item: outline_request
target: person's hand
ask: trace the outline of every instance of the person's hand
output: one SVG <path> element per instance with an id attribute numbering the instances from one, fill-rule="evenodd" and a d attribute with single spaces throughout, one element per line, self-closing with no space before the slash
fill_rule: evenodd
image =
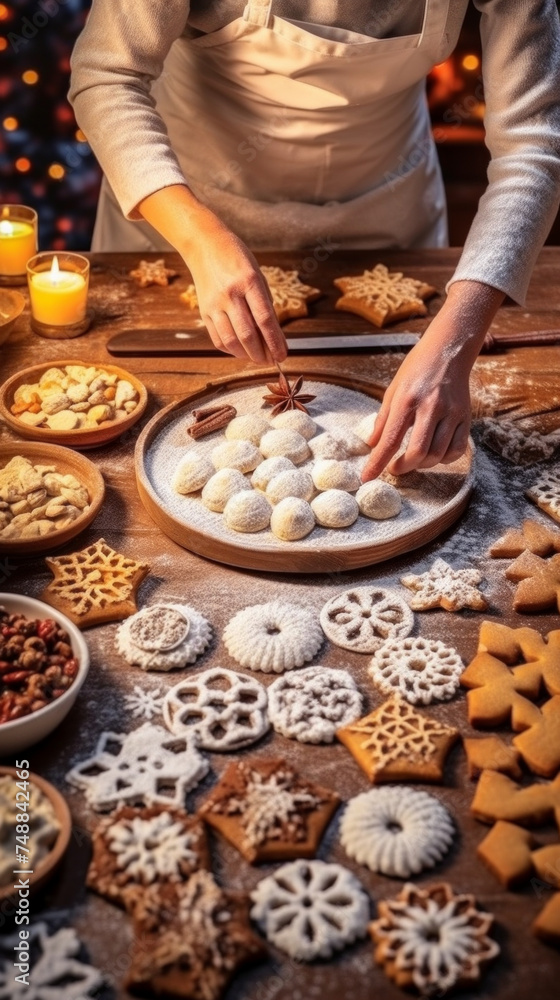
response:
<path id="1" fill-rule="evenodd" d="M 451 285 L 448 298 L 422 338 L 405 359 L 385 393 L 370 442 L 372 451 L 362 472 L 363 482 L 375 479 L 385 468 L 394 476 L 415 470 L 431 468 L 439 463 L 452 463 L 466 451 L 471 420 L 469 376 L 493 316 L 503 298 L 503 293 L 479 282 L 461 281 Z M 411 432 L 404 454 L 395 457 L 409 428 Z"/>

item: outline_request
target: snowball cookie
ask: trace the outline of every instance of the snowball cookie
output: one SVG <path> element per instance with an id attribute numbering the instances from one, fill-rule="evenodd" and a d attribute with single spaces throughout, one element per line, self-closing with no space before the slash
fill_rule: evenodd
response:
<path id="1" fill-rule="evenodd" d="M 201 498 L 206 507 L 215 512 L 223 512 L 228 500 L 237 493 L 249 490 L 249 484 L 247 479 L 238 469 L 224 468 L 216 472 L 208 481 L 202 491 Z"/>
<path id="2" fill-rule="evenodd" d="M 265 458 L 276 456 L 282 456 L 288 458 L 295 464 L 299 464 L 310 457 L 310 451 L 306 439 L 298 432 L 287 429 L 274 429 L 267 432 L 261 439 L 260 448 Z"/>
<path id="3" fill-rule="evenodd" d="M 348 461 L 341 461 L 325 459 L 316 462 L 312 471 L 313 481 L 317 489 L 323 491 L 335 489 L 351 492 L 357 490 L 361 484 L 360 475 L 354 466 Z"/>
<path id="4" fill-rule="evenodd" d="M 342 460 L 348 458 L 348 453 L 343 441 L 335 437 L 327 432 L 325 432 L 312 439 L 308 444 L 314 458 L 318 460 L 323 459 L 331 459 Z"/>
<path id="5" fill-rule="evenodd" d="M 211 452 L 211 460 L 216 470 L 224 468 L 232 468 L 242 472 L 248 472 L 254 470 L 260 462 L 262 457 L 256 446 L 247 440 L 230 440 L 217 445 Z"/>
<path id="6" fill-rule="evenodd" d="M 352 432 L 347 432 L 344 437 L 344 442 L 348 456 L 360 456 L 368 454 L 371 450 L 369 444 L 356 434 Z"/>
<path id="7" fill-rule="evenodd" d="M 308 440 L 314 436 L 318 427 L 309 415 L 298 410 L 287 410 L 272 418 L 270 422 L 274 429 L 287 429 L 295 431 Z"/>
<path id="8" fill-rule="evenodd" d="M 310 501 L 315 494 L 315 489 L 311 475 L 303 470 L 294 469 L 288 470 L 282 472 L 271 480 L 266 489 L 266 496 L 273 505 L 288 497 L 300 498 L 304 500 Z"/>
<path id="9" fill-rule="evenodd" d="M 354 429 L 354 434 L 368 444 L 373 433 L 377 417 L 377 412 L 373 412 L 363 418 Z"/>
<path id="10" fill-rule="evenodd" d="M 212 463 L 207 457 L 201 456 L 199 452 L 193 450 L 186 453 L 180 461 L 173 476 L 171 484 L 174 491 L 185 496 L 202 488 L 214 473 L 214 468 Z"/>
<path id="11" fill-rule="evenodd" d="M 401 497 L 397 489 L 389 483 L 377 479 L 372 481 L 364 483 L 359 489 L 356 496 L 360 511 L 365 516 L 375 519 L 386 519 L 398 515 L 402 507 Z"/>
<path id="12" fill-rule="evenodd" d="M 309 503 L 301 498 L 287 497 L 279 502 L 273 510 L 270 525 L 273 533 L 280 539 L 286 541 L 296 541 L 308 535 L 313 529 L 315 525 L 315 517 Z"/>
<path id="13" fill-rule="evenodd" d="M 355 498 L 346 491 L 335 489 L 331 489 L 319 494 L 310 504 L 317 522 L 324 527 L 333 528 L 340 528 L 349 526 L 355 522 L 359 515 L 359 507 Z"/>
<path id="14" fill-rule="evenodd" d="M 223 513 L 225 525 L 233 530 L 247 533 L 260 531 L 269 526 L 271 518 L 272 508 L 269 502 L 262 493 L 252 490 L 244 490 L 234 495 L 227 502 Z"/>
<path id="15" fill-rule="evenodd" d="M 251 483 L 254 488 L 265 491 L 270 481 L 283 471 L 295 470 L 295 464 L 289 459 L 281 456 L 277 456 L 265 460 L 258 465 L 251 478 Z"/>
<path id="16" fill-rule="evenodd" d="M 270 429 L 270 424 L 263 416 L 257 413 L 237 416 L 233 418 L 225 428 L 225 436 L 227 440 L 247 440 L 257 447 L 263 434 Z"/>

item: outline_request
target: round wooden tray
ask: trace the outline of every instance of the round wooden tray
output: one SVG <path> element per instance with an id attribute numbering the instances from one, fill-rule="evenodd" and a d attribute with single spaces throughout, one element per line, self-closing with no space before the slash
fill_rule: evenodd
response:
<path id="1" fill-rule="evenodd" d="M 199 555 L 227 565 L 262 571 L 294 573 L 324 573 L 356 569 L 389 559 L 427 543 L 450 527 L 467 507 L 474 480 L 472 464 L 474 447 L 470 441 L 467 454 L 455 463 L 412 475 L 413 488 L 409 493 L 413 497 L 419 480 L 435 498 L 431 515 L 414 519 L 413 502 L 408 503 L 410 516 L 397 517 L 391 524 L 359 518 L 363 527 L 356 533 L 355 528 L 334 530 L 317 528 L 307 538 L 295 543 L 279 542 L 269 531 L 248 535 L 225 530 L 221 516 L 207 512 L 200 502 L 184 497 L 185 513 L 180 516 L 171 508 L 177 506 L 177 497 L 170 492 L 169 475 L 155 483 L 150 468 L 161 435 L 173 435 L 177 425 L 181 428 L 174 437 L 175 450 L 186 450 L 209 439 L 201 439 L 191 444 L 183 428 L 194 405 L 208 405 L 217 400 L 231 402 L 230 395 L 263 385 L 273 377 L 268 370 L 237 378 L 219 380 L 160 411 L 145 427 L 137 442 L 135 456 L 136 479 L 140 497 L 145 507 L 161 530 L 179 544 Z M 384 387 L 374 383 L 327 373 L 306 373 L 306 386 L 311 382 L 332 384 L 360 395 L 362 407 L 364 395 L 377 400 L 382 399 Z M 197 523 L 199 508 L 203 513 L 204 525 Z M 404 484 L 401 491 L 406 501 L 407 489 Z M 315 416 L 312 403 L 310 416 Z"/>
<path id="2" fill-rule="evenodd" d="M 51 850 L 35 868 L 34 873 L 29 876 L 29 885 L 31 890 L 36 891 L 51 878 L 63 857 L 69 845 L 72 829 L 72 821 L 70 812 L 66 801 L 54 786 L 34 772 L 30 772 L 27 780 L 36 784 L 51 803 L 60 826 L 60 832 Z M 18 894 L 11 884 L 0 888 L 0 901 Z M 0 777 L 8 775 L 18 781 L 17 770 L 11 767 L 0 767 Z M 14 856 L 14 868 L 20 868 Z M 14 875 L 14 880 L 19 877 Z"/>
<path id="3" fill-rule="evenodd" d="M 0 469 L 4 467 L 13 457 L 21 455 L 35 464 L 56 466 L 56 471 L 65 474 L 73 474 L 88 490 L 90 498 L 89 510 L 81 515 L 67 527 L 44 536 L 25 539 L 0 539 L 0 554 L 17 556 L 30 555 L 55 549 L 61 546 L 84 530 L 93 521 L 103 504 L 105 493 L 105 486 L 103 478 L 96 466 L 87 458 L 78 452 L 56 445 L 35 443 L 15 443 L 3 444 L 0 448 Z"/>
<path id="4" fill-rule="evenodd" d="M 103 362 L 95 366 L 130 382 L 136 389 L 139 395 L 137 408 L 125 419 L 116 420 L 105 426 L 86 430 L 82 428 L 65 431 L 26 425 L 11 412 L 10 408 L 13 403 L 16 389 L 21 385 L 37 383 L 44 372 L 53 367 L 63 367 L 67 365 L 77 365 L 89 368 L 89 363 L 79 360 L 56 359 L 46 364 L 27 367 L 12 376 L 0 386 L 0 415 L 5 421 L 19 436 L 27 439 L 64 445 L 83 450 L 103 445 L 123 434 L 141 418 L 147 406 L 148 396 L 146 387 L 135 375 L 117 366 Z"/>

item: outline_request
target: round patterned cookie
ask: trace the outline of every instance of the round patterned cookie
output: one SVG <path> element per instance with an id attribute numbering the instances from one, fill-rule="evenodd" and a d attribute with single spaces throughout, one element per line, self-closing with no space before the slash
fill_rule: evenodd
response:
<path id="1" fill-rule="evenodd" d="M 316 613 L 310 609 L 299 605 L 275 601 L 244 608 L 229 621 L 223 633 L 224 644 L 230 654 L 240 665 L 253 670 L 279 673 L 303 665 L 314 657 L 323 643 L 324 637 Z"/>
<path id="2" fill-rule="evenodd" d="M 368 668 L 368 672 L 375 685 L 385 694 L 394 694 L 396 690 L 411 704 L 429 704 L 434 701 L 442 701 L 451 699 L 459 686 L 459 679 L 464 670 L 464 663 L 455 649 L 445 646 L 443 641 L 409 637 L 403 639 L 386 642 L 374 655 Z"/>
<path id="3" fill-rule="evenodd" d="M 225 428 L 225 436 L 227 440 L 245 440 L 250 441 L 253 445 L 258 446 L 261 438 L 270 428 L 270 424 L 264 417 L 257 413 L 237 416 L 233 418 Z"/>
<path id="4" fill-rule="evenodd" d="M 399 491 L 389 483 L 377 479 L 363 484 L 358 490 L 356 497 L 361 513 L 365 516 L 374 519 L 385 519 L 393 517 L 399 514 L 402 508 L 402 501 Z"/>
<path id="5" fill-rule="evenodd" d="M 192 736 L 199 748 L 218 752 L 236 750 L 254 743 L 269 730 L 266 690 L 260 682 L 253 678 L 221 667 L 213 667 L 193 677 L 185 678 L 167 692 L 163 707 L 164 720 L 169 730 L 178 737 Z"/>
<path id="6" fill-rule="evenodd" d="M 193 662 L 203 653 L 210 643 L 212 632 L 210 624 L 198 611 L 186 604 L 166 603 L 162 602 L 145 608 L 124 620 L 117 630 L 115 638 L 116 650 L 131 664 L 140 666 L 144 670 L 167 671 L 176 668 L 181 668 Z"/>
<path id="7" fill-rule="evenodd" d="M 280 456 L 288 458 L 295 464 L 300 464 L 309 458 L 311 453 L 306 439 L 298 432 L 288 429 L 274 429 L 267 432 L 260 441 L 260 448 L 265 458 Z"/>
<path id="8" fill-rule="evenodd" d="M 274 535 L 284 541 L 296 541 L 308 535 L 315 526 L 315 516 L 309 503 L 302 499 L 294 497 L 285 497 L 274 507 L 270 521 L 270 526 Z"/>
<path id="9" fill-rule="evenodd" d="M 270 481 L 282 472 L 292 470 L 296 468 L 293 462 L 289 459 L 282 456 L 275 456 L 261 462 L 254 471 L 251 477 L 251 483 L 254 488 L 265 491 Z"/>
<path id="10" fill-rule="evenodd" d="M 352 677 L 347 671 L 319 666 L 314 666 L 287 673 L 274 681 L 268 688 L 270 720 L 275 731 L 291 739 L 314 744 L 332 742 L 337 729 L 348 725 L 360 717 L 362 710 L 362 697 Z"/>
<path id="11" fill-rule="evenodd" d="M 174 491 L 182 495 L 186 495 L 201 489 L 216 471 L 211 461 L 194 450 L 186 453 L 180 461 L 173 476 L 171 484 Z"/>
<path id="12" fill-rule="evenodd" d="M 435 866 L 449 850 L 454 836 L 454 824 L 448 811 L 433 795 L 400 785 L 373 789 L 350 799 L 340 825 L 340 840 L 349 857 L 384 875 L 405 878 Z"/>
<path id="13" fill-rule="evenodd" d="M 330 599 L 323 607 L 320 617 L 321 625 L 326 635 L 336 646 L 358 652 L 372 653 L 379 649 L 385 641 L 404 638 L 411 633 L 414 622 L 414 615 L 406 602 L 395 592 L 387 589 L 371 587 L 357 587 L 344 592 Z"/>
<path id="14" fill-rule="evenodd" d="M 251 894 L 252 903 L 251 916 L 269 941 L 298 961 L 311 961 L 318 958 L 329 958 L 333 953 L 365 935 L 369 919 L 369 899 L 359 882 L 350 871 L 340 865 L 319 860 L 304 861 L 300 859 L 283 865 L 272 874 L 261 880 Z"/>
<path id="15" fill-rule="evenodd" d="M 343 441 L 335 437 L 328 432 L 324 432 L 309 441 L 309 447 L 315 460 L 331 459 L 332 460 L 345 460 L 348 456 L 348 452 Z"/>
<path id="16" fill-rule="evenodd" d="M 361 480 L 358 471 L 350 461 L 339 461 L 332 459 L 323 459 L 316 462 L 312 471 L 313 482 L 318 490 L 324 491 L 332 489 L 343 490 L 347 492 L 353 492 L 361 486 Z"/>
<path id="17" fill-rule="evenodd" d="M 286 429 L 295 431 L 308 440 L 316 434 L 317 426 L 309 415 L 298 410 L 287 410 L 273 417 L 270 422 L 273 427 L 277 429 Z"/>
<path id="18" fill-rule="evenodd" d="M 251 533 L 261 531 L 269 526 L 271 518 L 272 508 L 269 502 L 262 493 L 254 490 L 246 489 L 233 495 L 226 503 L 223 514 L 225 524 L 230 528 L 238 532 Z"/>
<path id="19" fill-rule="evenodd" d="M 261 453 L 252 442 L 245 440 L 228 440 L 214 447 L 211 453 L 211 460 L 215 469 L 232 468 L 244 473 L 254 470 L 262 459 Z"/>
<path id="20" fill-rule="evenodd" d="M 237 469 L 223 468 L 214 473 L 203 488 L 201 498 L 204 505 L 213 511 L 222 513 L 229 499 L 236 494 L 249 489 L 249 483 L 245 476 Z"/>
<path id="21" fill-rule="evenodd" d="M 311 475 L 303 470 L 294 469 L 281 472 L 270 481 L 266 489 L 266 497 L 273 505 L 277 504 L 282 500 L 288 497 L 293 497 L 305 500 L 310 501 L 315 494 L 315 489 Z"/>
<path id="22" fill-rule="evenodd" d="M 327 528 L 339 528 L 349 526 L 355 522 L 359 515 L 359 508 L 356 499 L 350 494 L 342 490 L 331 489 L 319 494 L 311 503 L 311 507 L 315 516 L 317 523 Z"/>

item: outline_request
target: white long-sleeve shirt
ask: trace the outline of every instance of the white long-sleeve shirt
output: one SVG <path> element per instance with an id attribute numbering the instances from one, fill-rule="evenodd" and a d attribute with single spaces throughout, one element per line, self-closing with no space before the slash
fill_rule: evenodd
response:
<path id="1" fill-rule="evenodd" d="M 560 20 L 554 0 L 474 0 L 481 13 L 486 140 L 491 156 L 488 188 L 482 197 L 453 280 L 478 280 L 501 289 L 519 303 L 524 301 L 534 263 L 554 220 L 560 200 Z M 152 83 L 160 76 L 171 45 L 178 37 L 193 37 L 215 31 L 242 15 L 246 0 L 136 0 L 132 6 L 126 0 L 94 0 L 90 16 L 73 52 L 70 98 L 79 123 L 98 158 L 125 216 L 139 219 L 136 207 L 145 197 L 166 186 L 187 182 L 150 92 Z M 282 17 L 343 28 L 380 38 L 420 32 L 425 4 L 415 0 L 275 0 L 274 13 Z M 453 52 L 469 0 L 450 0 L 446 27 L 436 62 L 441 62 Z"/>

